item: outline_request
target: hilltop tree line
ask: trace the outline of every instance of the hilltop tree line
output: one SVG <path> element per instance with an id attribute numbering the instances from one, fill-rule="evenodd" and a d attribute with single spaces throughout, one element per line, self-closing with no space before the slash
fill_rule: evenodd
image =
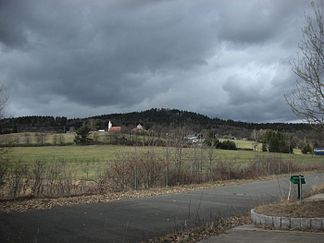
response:
<path id="1" fill-rule="evenodd" d="M 39 116 L 26 116 L 14 118 L 6 118 L 0 120 L 0 133 L 24 132 L 32 129 L 35 130 L 40 129 L 60 132 L 68 129 L 73 126 L 76 129 L 80 128 L 85 121 L 94 120 L 96 123 L 94 128 L 105 128 L 110 119 L 115 125 L 127 127 L 137 125 L 139 122 L 145 124 L 145 129 L 162 128 L 168 128 L 187 127 L 193 130 L 208 129 L 224 126 L 225 127 L 232 127 L 251 130 L 252 129 L 268 129 L 289 132 L 294 132 L 300 130 L 311 130 L 311 127 L 307 124 L 301 123 L 297 124 L 281 123 L 251 123 L 229 120 L 224 120 L 217 118 L 210 118 L 207 116 L 192 112 L 178 110 L 176 109 L 156 109 L 156 108 L 140 112 L 135 112 L 120 114 L 115 114 L 103 115 L 85 118 L 77 118 L 69 119 L 65 117 Z"/>
<path id="2" fill-rule="evenodd" d="M 253 135 L 253 133 L 266 130 L 271 130 L 286 134 L 292 134 L 299 139 L 299 146 L 303 146 L 301 141 L 317 141 L 321 143 L 318 133 L 314 131 L 310 125 L 306 124 L 268 123 L 249 123 L 230 120 L 224 120 L 217 118 L 210 118 L 207 116 L 192 112 L 183 111 L 175 109 L 152 109 L 141 112 L 134 112 L 122 114 L 113 114 L 97 116 L 86 118 L 77 118 L 69 119 L 65 117 L 39 116 L 30 116 L 0 119 L 0 134 L 23 132 L 48 132 L 63 133 L 69 131 L 77 131 L 85 123 L 92 131 L 107 128 L 108 121 L 111 120 L 114 125 L 118 126 L 122 126 L 125 132 L 129 132 L 139 123 L 143 125 L 146 130 L 154 131 L 159 136 L 176 130 L 180 128 L 184 129 L 189 133 L 206 133 L 211 132 L 219 137 L 224 136 L 240 138 L 247 138 L 253 140 L 260 140 L 260 136 Z M 277 144 L 275 136 L 272 136 L 272 141 L 266 149 L 272 150 L 274 145 L 271 144 Z"/>

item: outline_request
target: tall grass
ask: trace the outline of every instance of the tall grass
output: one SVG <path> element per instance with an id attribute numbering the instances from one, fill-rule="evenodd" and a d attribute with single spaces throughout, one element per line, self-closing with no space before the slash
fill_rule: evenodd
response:
<path id="1" fill-rule="evenodd" d="M 2 199 L 15 199 L 21 197 L 57 197 L 132 190 L 138 190 L 150 188 L 192 184 L 225 180 L 242 179 L 251 179 L 269 175 L 297 172 L 324 168 L 324 163 L 300 163 L 277 156 L 262 156 L 258 155 L 246 162 L 224 159 L 215 154 L 215 150 L 207 150 L 200 148 L 191 151 L 190 155 L 186 154 L 185 149 L 180 146 L 173 149 L 166 147 L 162 150 L 155 147 L 139 148 L 127 153 L 122 151 L 118 153 L 105 163 L 99 163 L 91 161 L 73 163 L 62 160 L 51 161 L 37 160 L 27 163 L 19 162 L 13 163 L 7 160 L 1 160 L 0 167 L 0 186 Z"/>

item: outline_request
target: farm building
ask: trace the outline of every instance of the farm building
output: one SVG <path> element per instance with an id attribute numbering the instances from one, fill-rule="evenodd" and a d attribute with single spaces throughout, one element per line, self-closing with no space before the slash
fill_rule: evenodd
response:
<path id="1" fill-rule="evenodd" d="M 107 132 L 112 133 L 118 133 L 122 131 L 122 127 L 120 126 L 113 126 L 111 121 L 109 119 Z"/>
<path id="2" fill-rule="evenodd" d="M 144 131 L 144 130 L 143 126 L 139 123 L 136 127 L 137 128 L 134 128 L 130 131 L 133 133 L 140 133 Z"/>
<path id="3" fill-rule="evenodd" d="M 119 126 L 113 126 L 113 128 L 112 126 L 108 132 L 113 133 L 117 133 L 122 131 L 122 128 Z"/>

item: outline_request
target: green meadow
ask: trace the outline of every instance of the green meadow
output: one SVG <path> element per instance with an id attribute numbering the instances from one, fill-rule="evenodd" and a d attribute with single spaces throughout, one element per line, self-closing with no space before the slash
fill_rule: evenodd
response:
<path id="1" fill-rule="evenodd" d="M 52 161 L 63 160 L 67 162 L 75 162 L 79 163 L 88 162 L 104 162 L 111 161 L 119 155 L 128 154 L 133 154 L 139 152 L 155 151 L 161 157 L 165 157 L 168 150 L 172 158 L 177 148 L 157 147 L 127 146 L 109 145 L 98 145 L 80 146 L 72 145 L 70 146 L 52 146 L 30 147 L 13 147 L 8 149 L 8 155 L 10 160 L 15 161 L 31 162 L 37 160 Z M 257 157 L 272 158 L 279 158 L 285 160 L 291 160 L 302 163 L 319 162 L 324 162 L 324 157 L 314 155 L 275 153 L 253 151 L 237 150 L 230 150 L 212 149 L 213 156 L 215 160 L 220 160 L 244 162 L 248 162 L 257 158 Z M 211 148 L 182 148 L 183 157 L 187 160 L 202 156 L 206 158 L 210 152 Z"/>
<path id="2" fill-rule="evenodd" d="M 83 146 L 73 145 L 74 133 L 59 134 L 43 133 L 15 133 L 17 134 L 0 135 L 0 145 L 12 145 L 13 147 L 5 148 L 10 165 L 23 164 L 30 166 L 36 161 L 40 161 L 48 163 L 62 163 L 80 177 L 90 177 L 94 178 L 103 173 L 109 164 L 129 158 L 133 156 L 143 156 L 143 153 L 153 153 L 161 160 L 167 160 L 172 163 L 177 160 L 181 159 L 184 165 L 190 168 L 196 167 L 198 163 L 201 168 L 206 168 L 214 163 L 223 162 L 234 164 L 240 166 L 246 165 L 257 160 L 265 161 L 270 160 L 292 161 L 304 164 L 319 163 L 324 163 L 323 157 L 308 154 L 304 155 L 299 153 L 290 154 L 261 152 L 261 144 L 253 141 L 243 140 L 233 140 L 236 144 L 238 148 L 244 150 L 224 150 L 202 147 L 179 148 L 150 146 L 132 146 L 110 145 L 93 145 Z M 90 135 L 103 143 L 111 141 L 114 135 L 110 135 L 100 132 L 95 132 Z M 139 136 L 135 139 L 146 139 Z M 36 146 L 40 143 L 44 146 Z M 122 135 L 126 137 L 131 135 Z"/>
<path id="3" fill-rule="evenodd" d="M 278 159 L 288 161 L 293 161 L 301 163 L 315 163 L 324 162 L 323 157 L 312 155 L 293 154 L 273 153 L 252 151 L 238 150 L 235 151 L 205 148 L 185 148 L 181 149 L 162 147 L 123 146 L 111 145 L 100 145 L 80 146 L 72 145 L 70 146 L 53 146 L 31 147 L 13 147 L 8 149 L 8 158 L 10 163 L 31 164 L 35 161 L 42 161 L 52 163 L 60 162 L 64 163 L 72 169 L 77 171 L 90 170 L 89 174 L 98 174 L 109 164 L 120 158 L 139 155 L 142 153 L 155 153 L 161 159 L 168 159 L 172 161 L 176 159 L 180 156 L 184 163 L 189 166 L 194 163 L 200 163 L 205 167 L 210 163 L 224 162 L 241 164 L 243 165 L 259 159 L 265 160 L 270 159 Z"/>

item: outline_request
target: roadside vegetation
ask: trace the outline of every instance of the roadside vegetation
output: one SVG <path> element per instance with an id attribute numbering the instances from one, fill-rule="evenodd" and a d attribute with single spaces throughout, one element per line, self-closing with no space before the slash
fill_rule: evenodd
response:
<path id="1" fill-rule="evenodd" d="M 323 162 L 319 156 L 256 152 L 254 151 L 222 150 L 211 147 L 197 147 L 185 148 L 180 143 L 174 147 L 144 146 L 124 146 L 102 145 L 80 146 L 18 147 L 10 148 L 8 153 L 2 158 L 0 170 L 1 194 L 1 199 L 14 199 L 22 197 L 56 197 L 105 193 L 176 186 L 237 179 L 252 179 L 264 176 L 324 168 Z"/>
<path id="2" fill-rule="evenodd" d="M 110 133 L 102 131 L 92 131 L 88 124 L 83 124 L 76 132 L 62 133 L 37 133 L 33 132 L 4 134 L 0 136 L 0 144 L 5 152 L 1 158 L 0 169 L 0 199 L 9 200 L 26 197 L 41 198 L 50 198 L 83 195 L 103 194 L 155 188 L 159 188 L 242 179 L 253 179 L 265 176 L 320 169 L 324 168 L 323 158 L 309 154 L 292 154 L 295 145 L 290 137 L 278 132 L 266 130 L 255 134 L 255 140 L 242 140 L 236 139 L 231 136 L 218 138 L 210 130 L 205 137 L 201 134 L 188 136 L 188 131 L 184 129 L 178 129 L 164 135 L 146 130 L 139 133 Z"/>
<path id="3" fill-rule="evenodd" d="M 202 220 L 197 219 L 190 225 L 186 225 L 181 227 L 179 226 L 174 228 L 174 234 L 169 234 L 151 239 L 142 241 L 144 243 L 164 243 L 181 242 L 185 243 L 186 242 L 190 243 L 195 242 L 199 242 L 200 240 L 207 239 L 212 236 L 218 235 L 224 233 L 228 230 L 237 226 L 245 224 L 251 224 L 250 216 L 242 214 L 244 215 L 228 217 L 229 218 L 218 217 L 213 219 L 205 220 L 201 223 Z"/>
<path id="4" fill-rule="evenodd" d="M 298 218 L 324 218 L 324 202 L 322 198 L 316 198 L 316 194 L 320 194 L 324 193 L 324 184 L 320 184 L 315 186 L 312 186 L 311 190 L 305 194 L 304 199 L 301 203 L 298 199 L 288 200 L 284 200 L 277 203 L 274 203 L 263 205 L 258 206 L 256 209 L 257 212 L 263 214 L 271 216 L 289 217 Z M 309 197 L 314 196 L 315 194 L 315 198 L 311 199 L 306 199 Z"/>
<path id="5" fill-rule="evenodd" d="M 324 205 L 323 201 L 306 201 L 302 203 L 301 204 L 297 201 L 293 202 L 282 202 L 273 204 L 265 205 L 260 206 L 256 208 L 256 212 L 270 216 L 290 217 L 297 218 L 324 218 Z"/>

